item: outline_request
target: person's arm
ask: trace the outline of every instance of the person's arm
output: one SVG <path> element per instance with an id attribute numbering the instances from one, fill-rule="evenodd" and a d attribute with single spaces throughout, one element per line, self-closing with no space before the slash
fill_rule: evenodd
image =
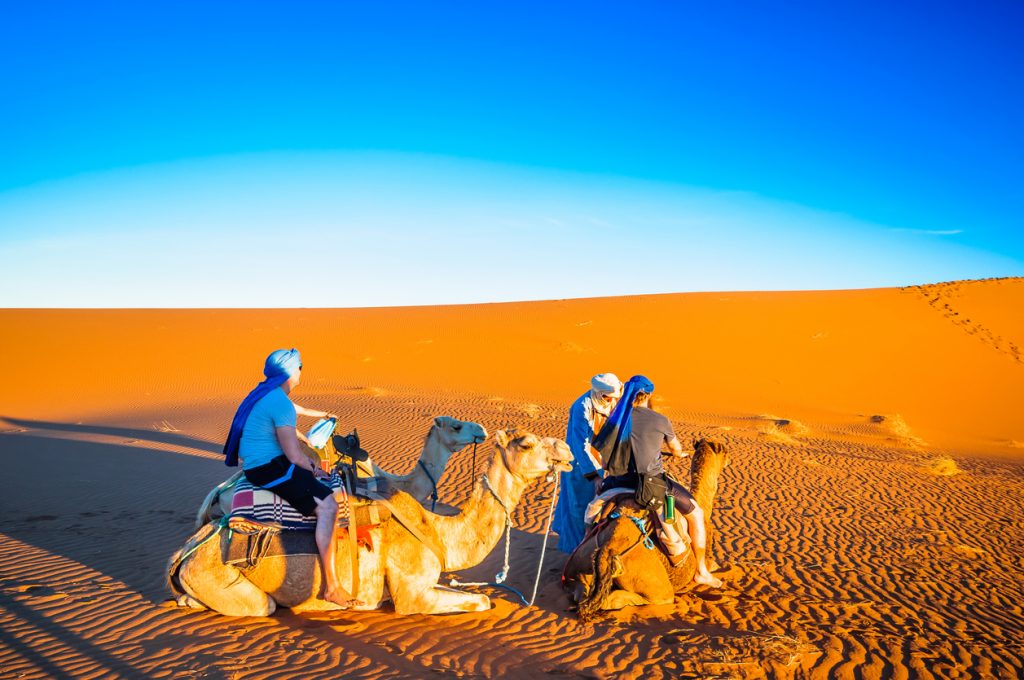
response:
<path id="1" fill-rule="evenodd" d="M 688 456 L 690 452 L 684 451 L 678 438 L 674 434 L 668 443 L 668 447 L 673 457 L 684 458 Z"/>
<path id="2" fill-rule="evenodd" d="M 296 403 L 292 402 L 297 415 L 319 418 L 333 418 L 337 420 L 338 416 L 330 412 L 316 410 L 303 407 Z"/>
<path id="3" fill-rule="evenodd" d="M 313 460 L 308 457 L 303 453 L 299 444 L 299 434 L 294 426 L 280 426 L 275 429 L 275 435 L 287 459 L 297 467 L 310 471 L 316 476 L 321 477 L 326 475 Z"/>

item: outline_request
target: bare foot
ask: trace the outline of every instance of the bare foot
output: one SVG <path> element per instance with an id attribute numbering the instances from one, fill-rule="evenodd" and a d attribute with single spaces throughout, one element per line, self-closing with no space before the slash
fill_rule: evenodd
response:
<path id="1" fill-rule="evenodd" d="M 694 582 L 698 584 L 707 586 L 711 588 L 721 588 L 723 582 L 709 573 L 707 574 L 701 574 L 699 571 L 694 577 Z"/>
<path id="2" fill-rule="evenodd" d="M 340 588 L 335 591 L 329 590 L 325 590 L 324 599 L 346 609 L 355 606 L 364 606 L 364 602 L 351 596 L 346 590 Z"/>

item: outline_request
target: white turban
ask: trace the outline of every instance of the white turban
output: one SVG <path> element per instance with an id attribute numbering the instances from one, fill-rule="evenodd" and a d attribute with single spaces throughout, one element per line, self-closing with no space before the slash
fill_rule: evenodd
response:
<path id="1" fill-rule="evenodd" d="M 591 381 L 592 390 L 599 394 L 607 394 L 617 398 L 621 396 L 622 392 L 622 384 L 615 374 L 611 373 L 602 373 L 594 376 Z"/>
<path id="2" fill-rule="evenodd" d="M 605 402 L 602 396 L 607 395 L 617 399 L 622 395 L 622 382 L 612 373 L 602 373 L 594 376 L 591 381 L 591 389 L 592 405 L 594 410 L 606 416 L 610 415 L 613 403 L 609 402 Z"/>

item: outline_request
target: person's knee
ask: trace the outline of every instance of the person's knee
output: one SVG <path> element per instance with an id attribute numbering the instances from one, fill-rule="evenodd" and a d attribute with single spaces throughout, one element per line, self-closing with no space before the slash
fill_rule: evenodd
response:
<path id="1" fill-rule="evenodd" d="M 338 510 L 338 505 L 333 496 L 328 496 L 322 499 L 315 497 L 314 498 L 317 504 L 317 512 L 318 514 L 326 512 L 326 513 L 335 514 Z"/>

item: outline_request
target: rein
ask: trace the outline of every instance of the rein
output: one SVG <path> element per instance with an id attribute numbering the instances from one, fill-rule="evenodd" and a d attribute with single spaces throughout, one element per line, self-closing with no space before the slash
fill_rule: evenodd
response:
<path id="1" fill-rule="evenodd" d="M 437 480 L 432 475 L 428 469 L 420 459 L 417 463 L 422 469 L 432 484 L 432 491 L 430 496 L 432 504 L 431 505 L 431 513 L 434 512 L 436 503 L 439 497 L 438 494 L 438 489 Z"/>
<path id="2" fill-rule="evenodd" d="M 532 607 L 535 601 L 540 579 L 557 498 L 560 475 L 554 473 L 553 463 L 549 471 L 548 479 L 555 481 L 547 520 L 544 533 L 544 537 L 531 597 L 529 601 L 516 589 L 504 584 L 510 568 L 510 531 L 513 524 L 509 507 L 494 489 L 489 479 L 489 475 L 485 473 L 483 477 L 483 485 L 504 510 L 506 515 L 504 563 L 502 569 L 495 577 L 495 583 L 479 582 L 461 582 L 453 576 L 448 585 L 452 587 L 463 586 L 491 586 L 500 587 L 510 590 L 518 596 L 525 606 Z M 505 451 L 499 447 L 503 463 L 510 474 L 522 481 L 522 477 L 513 472 L 509 466 L 505 455 Z"/>

